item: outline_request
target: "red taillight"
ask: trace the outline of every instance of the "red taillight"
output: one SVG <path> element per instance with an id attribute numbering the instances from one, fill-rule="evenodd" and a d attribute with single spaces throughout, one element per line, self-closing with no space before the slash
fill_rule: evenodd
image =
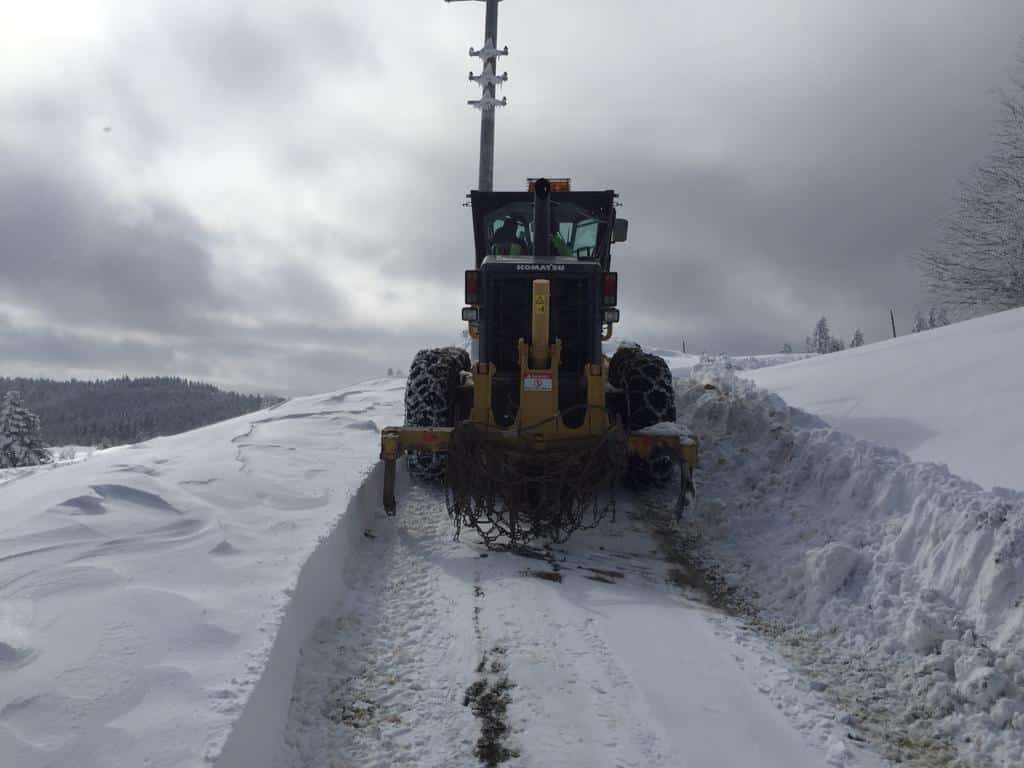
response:
<path id="1" fill-rule="evenodd" d="M 479 305 L 479 276 L 480 274 L 478 270 L 467 270 L 465 273 L 465 303 L 468 305 Z"/>
<path id="2" fill-rule="evenodd" d="M 613 307 L 617 305 L 617 273 L 613 272 L 608 272 L 603 274 L 602 285 L 602 305 L 608 307 Z"/>

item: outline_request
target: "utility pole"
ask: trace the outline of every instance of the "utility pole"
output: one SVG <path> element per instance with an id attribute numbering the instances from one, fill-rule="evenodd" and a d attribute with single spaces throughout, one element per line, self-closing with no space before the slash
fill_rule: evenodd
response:
<path id="1" fill-rule="evenodd" d="M 468 101 L 468 104 L 481 110 L 480 155 L 478 189 L 485 192 L 493 191 L 495 130 L 495 111 L 497 107 L 507 105 L 507 99 L 496 99 L 497 86 L 507 81 L 508 73 L 496 74 L 498 57 L 509 55 L 507 46 L 500 50 L 497 47 L 498 7 L 499 0 L 477 0 L 486 3 L 484 46 L 479 50 L 469 49 L 469 56 L 481 58 L 482 70 L 480 75 L 469 74 L 469 79 L 482 87 L 483 91 L 481 99 Z M 467 0 L 444 0 L 448 2 L 459 2 Z"/>

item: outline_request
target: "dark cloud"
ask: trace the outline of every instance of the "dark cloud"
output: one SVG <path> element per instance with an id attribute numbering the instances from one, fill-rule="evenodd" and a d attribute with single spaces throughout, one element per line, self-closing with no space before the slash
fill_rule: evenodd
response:
<path id="1" fill-rule="evenodd" d="M 0 299 L 44 311 L 57 323 L 89 323 L 140 330 L 185 331 L 195 327 L 192 322 L 219 299 L 212 286 L 213 267 L 204 232 L 187 213 L 157 200 L 130 212 L 113 211 L 100 191 L 90 181 L 26 166 L 8 152 L 0 151 L 0 241 L 3 252 L 3 280 L 0 284 Z"/>
<path id="2" fill-rule="evenodd" d="M 474 90 L 465 80 L 465 47 L 480 44 L 481 4 L 336 7 L 328 1 L 281 6 L 233 1 L 200 7 L 167 2 L 118 19 L 102 52 L 71 60 L 60 79 L 36 83 L 0 100 L 0 312 L 0 355 L 19 372 L 182 373 L 243 387 L 297 393 L 331 388 L 390 367 L 405 368 L 417 347 L 454 342 L 458 332 L 458 284 L 472 257 L 471 220 L 461 203 L 476 177 L 478 118 L 462 105 Z M 1006 0 L 975 6 L 957 1 L 676 3 L 519 0 L 502 4 L 502 42 L 511 45 L 509 107 L 498 115 L 497 185 L 521 189 L 528 175 L 571 175 L 577 188 L 616 188 L 633 227 L 617 256 L 624 334 L 674 348 L 686 337 L 690 351 L 766 352 L 800 342 L 823 313 L 846 338 L 860 325 L 870 340 L 886 335 L 890 306 L 901 321 L 926 300 L 908 258 L 934 238 L 961 179 L 984 157 L 1024 16 L 1024 5 Z M 452 306 L 436 304 L 449 286 Z"/>
<path id="3" fill-rule="evenodd" d="M 230 104 L 237 104 L 239 100 L 256 100 L 261 108 L 269 108 L 268 99 L 299 100 L 319 75 L 329 71 L 333 77 L 376 65 L 377 53 L 366 36 L 361 34 L 351 20 L 342 17 L 338 10 L 297 5 L 277 10 L 251 3 L 232 2 L 214 7 L 174 8 L 164 22 L 168 39 L 174 42 L 182 63 L 194 70 L 198 76 L 196 82 Z"/>
<path id="4" fill-rule="evenodd" d="M 59 175 L 0 152 L 0 240 L 2 244 L 0 306 L 0 354 L 6 373 L 89 377 L 170 374 L 212 379 L 241 389 L 261 389 L 293 394 L 332 389 L 404 364 L 418 347 L 437 341 L 425 333 L 400 336 L 354 325 L 340 297 L 317 271 L 298 262 L 280 261 L 250 275 L 232 274 L 210 254 L 215 239 L 195 219 L 165 200 L 126 209 L 118 207 L 86 178 Z M 453 319 L 450 340 L 455 341 L 459 328 Z"/>
<path id="5" fill-rule="evenodd" d="M 710 350 L 773 352 L 786 341 L 798 345 L 819 315 L 826 314 L 844 337 L 859 325 L 872 340 L 887 336 L 890 306 L 904 329 L 915 307 L 928 302 L 909 258 L 933 238 L 955 195 L 955 185 L 985 154 L 998 105 L 995 87 L 1007 83 L 1024 17 L 1024 7 L 1004 1 L 981 8 L 952 3 L 819 3 L 734 4 L 712 7 L 686 2 L 660 8 L 657 26 L 635 6 L 602 5 L 607 20 L 578 41 L 571 88 L 551 87 L 551 77 L 560 80 L 556 31 L 579 6 L 559 6 L 544 25 L 531 27 L 523 13 L 505 40 L 529 40 L 527 60 L 510 59 L 516 82 L 544 83 L 543 88 L 508 89 L 511 107 L 501 115 L 500 129 L 533 140 L 502 147 L 498 174 L 516 185 L 509 169 L 532 169 L 523 175 L 563 174 L 588 187 L 614 186 L 622 195 L 621 213 L 632 220 L 631 242 L 618 250 L 624 331 L 678 347 L 680 335 Z"/>
<path id="6" fill-rule="evenodd" d="M 25 327 L 0 314 L 0 356 L 5 362 L 5 375 L 47 370 L 55 372 L 74 370 L 121 372 L 131 369 L 149 371 L 155 374 L 174 373 L 173 356 L 169 355 L 167 347 L 161 344 L 129 339 L 116 340 L 68 330 Z"/>

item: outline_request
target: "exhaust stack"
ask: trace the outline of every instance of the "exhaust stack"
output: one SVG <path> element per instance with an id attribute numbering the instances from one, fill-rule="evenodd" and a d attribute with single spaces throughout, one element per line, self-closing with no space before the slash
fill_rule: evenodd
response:
<path id="1" fill-rule="evenodd" d="M 550 183 L 547 179 L 541 178 L 534 183 L 534 255 L 538 258 L 551 259 L 551 212 Z"/>

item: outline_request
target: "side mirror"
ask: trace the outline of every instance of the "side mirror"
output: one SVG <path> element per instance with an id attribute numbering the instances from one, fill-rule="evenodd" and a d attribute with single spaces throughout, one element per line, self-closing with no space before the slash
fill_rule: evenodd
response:
<path id="1" fill-rule="evenodd" d="M 626 242 L 628 231 L 628 220 L 626 219 L 617 218 L 614 223 L 612 237 L 612 242 L 617 243 Z"/>

